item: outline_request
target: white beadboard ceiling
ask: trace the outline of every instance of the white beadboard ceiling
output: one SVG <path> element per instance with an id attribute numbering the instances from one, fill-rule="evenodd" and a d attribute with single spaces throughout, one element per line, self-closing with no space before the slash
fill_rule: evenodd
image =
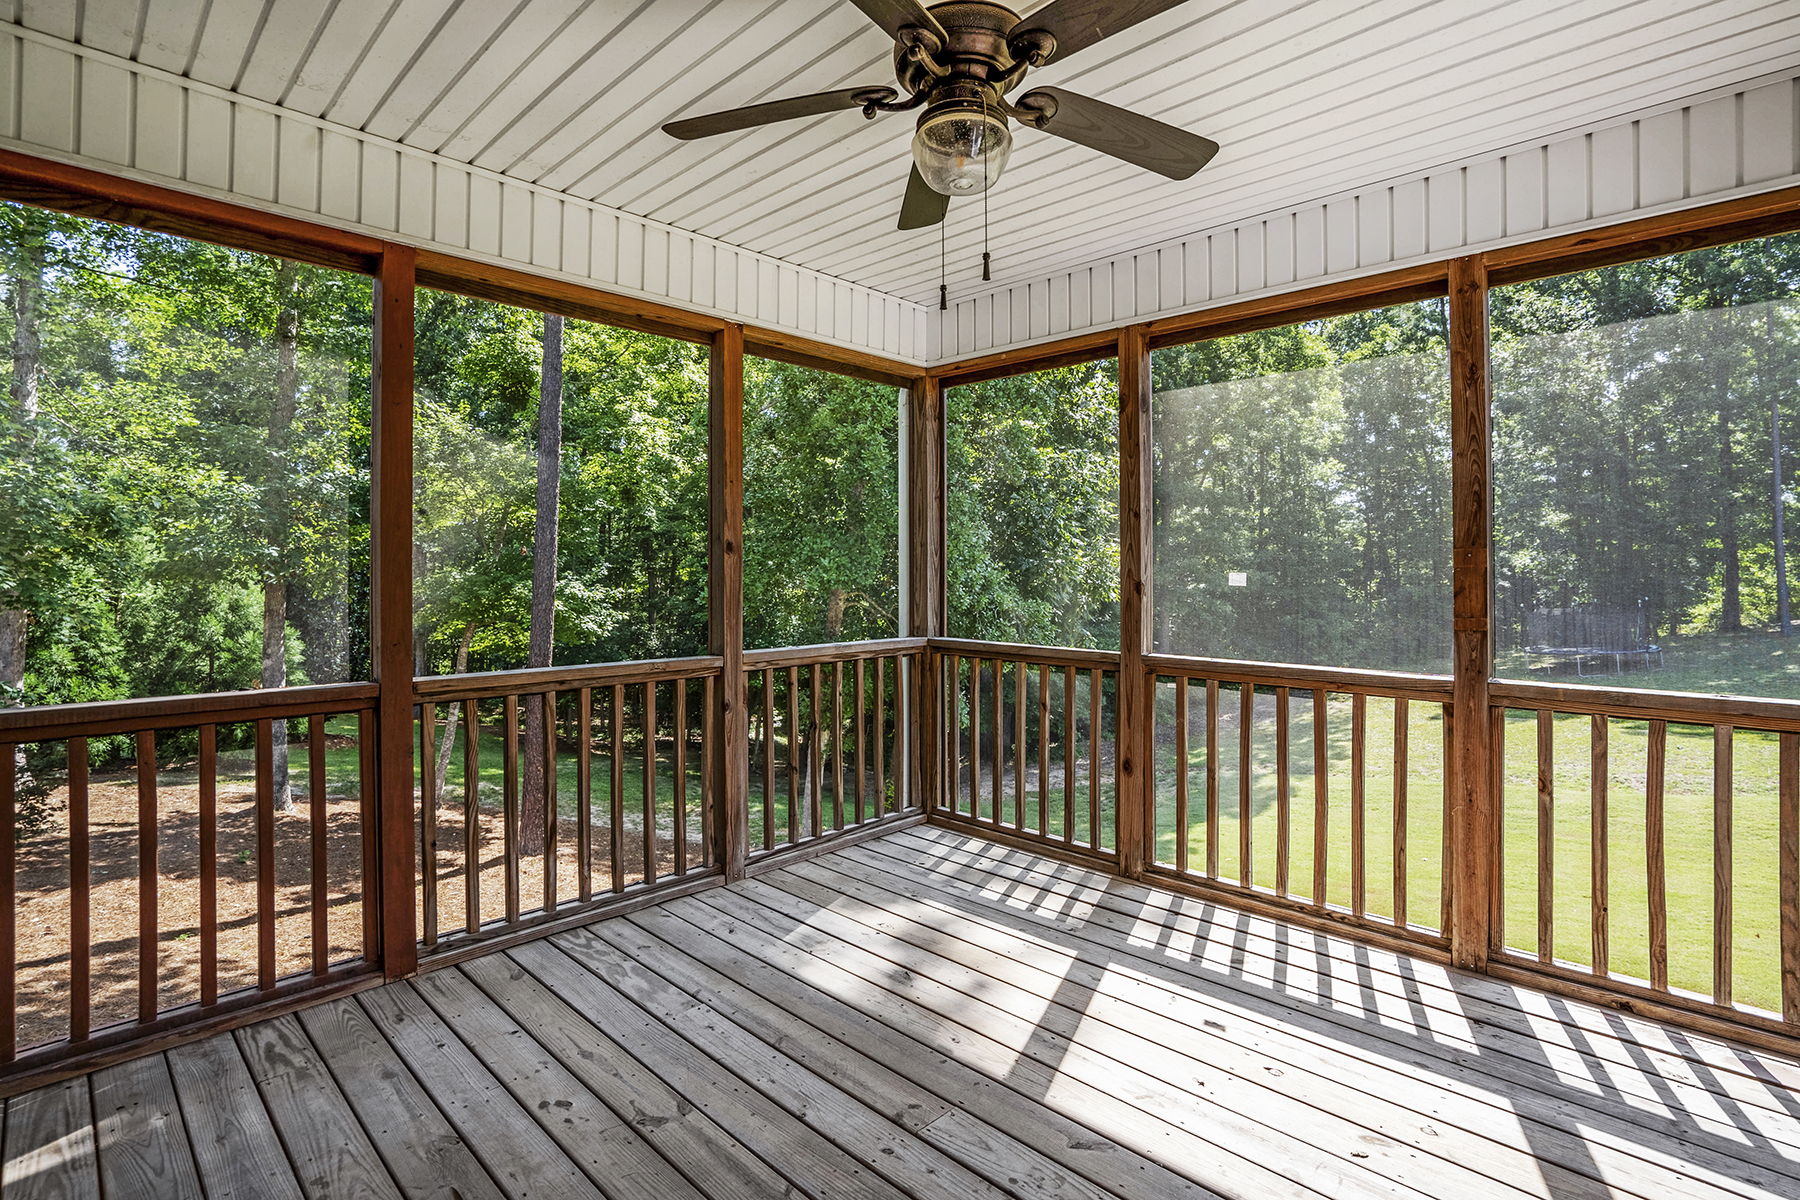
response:
<path id="1" fill-rule="evenodd" d="M 846 0 L 0 0 L 0 15 L 24 28 L 665 224 L 914 302 L 936 301 L 939 233 L 893 228 L 908 166 L 909 114 L 865 120 L 853 112 L 685 144 L 658 129 L 667 119 L 789 95 L 892 80 L 889 41 Z M 996 285 L 1049 275 L 1189 234 L 1785 69 L 1800 61 L 1800 4 L 1793 0 L 1194 0 L 1032 76 L 1182 125 L 1222 142 L 1219 158 L 1192 181 L 1173 182 L 1030 130 L 1019 130 L 1010 169 L 987 200 Z M 978 290 L 983 204 L 973 199 L 953 205 L 947 236 L 953 290 Z"/>

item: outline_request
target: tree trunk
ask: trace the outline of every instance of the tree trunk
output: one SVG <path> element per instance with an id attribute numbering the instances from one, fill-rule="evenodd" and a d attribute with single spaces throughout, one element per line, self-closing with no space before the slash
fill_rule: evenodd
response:
<path id="1" fill-rule="evenodd" d="M 543 326 L 543 348 L 536 452 L 537 484 L 530 623 L 527 656 L 527 667 L 549 667 L 553 658 L 560 482 L 561 417 L 563 381 L 562 347 L 563 317 L 546 313 Z M 520 852 L 527 855 L 543 852 L 546 804 L 553 799 L 555 778 L 547 776 L 545 756 L 546 719 L 554 720 L 554 713 L 545 712 L 547 705 L 542 700 L 527 702 L 520 812 Z"/>
<path id="2" fill-rule="evenodd" d="M 297 352 L 300 318 L 296 300 L 300 274 L 296 264 L 282 260 L 276 272 L 276 293 L 283 305 L 275 326 L 277 369 L 267 440 L 270 475 L 266 481 L 269 527 L 278 539 L 287 528 L 288 449 L 296 413 L 298 390 Z M 289 571 L 284 554 L 279 556 L 274 576 L 263 580 L 263 628 L 260 684 L 263 689 L 287 687 L 287 587 Z M 273 797 L 277 811 L 291 811 L 294 804 L 289 773 L 288 736 L 286 721 L 272 722 Z"/>
<path id="3" fill-rule="evenodd" d="M 1742 630 L 1741 577 L 1741 558 L 1736 517 L 1732 434 L 1728 404 L 1729 394 L 1728 366 L 1722 366 L 1716 374 L 1719 485 L 1720 489 L 1718 520 L 1722 560 L 1723 590 L 1720 626 L 1721 632 L 1736 632 Z"/>
<path id="4" fill-rule="evenodd" d="M 828 593 L 824 621 L 825 642 L 838 642 L 841 638 L 847 599 L 845 589 L 834 588 Z"/>
<path id="5" fill-rule="evenodd" d="M 432 800 L 433 807 L 441 805 L 446 775 L 449 768 L 462 705 L 453 702 L 447 705 L 445 724 L 437 752 L 434 778 L 436 787 Z M 460 675 L 466 672 L 470 648 L 476 627 L 472 623 L 466 625 L 455 657 L 455 673 Z M 478 804 L 479 796 L 467 797 Z"/>

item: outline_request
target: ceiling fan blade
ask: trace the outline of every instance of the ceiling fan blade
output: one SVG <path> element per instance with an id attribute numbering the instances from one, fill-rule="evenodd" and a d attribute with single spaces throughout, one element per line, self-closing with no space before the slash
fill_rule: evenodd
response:
<path id="1" fill-rule="evenodd" d="M 1178 180 L 1190 177 L 1209 162 L 1220 149 L 1216 142 L 1160 121 L 1058 88 L 1040 88 L 1023 95 L 1015 105 L 1025 113 L 1021 120 L 1035 128 Z"/>
<path id="2" fill-rule="evenodd" d="M 902 230 L 925 228 L 938 224 L 944 220 L 950 198 L 928 186 L 915 165 L 911 172 L 901 210 L 898 227 Z"/>
<path id="3" fill-rule="evenodd" d="M 1179 5 L 1186 0 L 1054 0 L 1049 5 L 1018 22 L 1009 36 L 1011 42 L 1027 31 L 1044 31 L 1052 35 L 1056 43 L 1055 53 L 1045 61 L 1060 61 L 1096 42 Z"/>
<path id="4" fill-rule="evenodd" d="M 897 41 L 901 40 L 901 30 L 910 27 L 923 30 L 935 37 L 940 47 L 948 38 L 941 24 L 918 0 L 851 0 L 855 5 L 878 26 Z"/>
<path id="5" fill-rule="evenodd" d="M 784 99 L 669 122 L 662 127 L 665 132 L 679 139 L 689 140 L 727 133 L 792 119 L 821 115 L 841 110 L 860 108 L 873 97 L 889 102 L 897 97 L 895 89 L 883 87 L 864 87 L 828 92 Z"/>

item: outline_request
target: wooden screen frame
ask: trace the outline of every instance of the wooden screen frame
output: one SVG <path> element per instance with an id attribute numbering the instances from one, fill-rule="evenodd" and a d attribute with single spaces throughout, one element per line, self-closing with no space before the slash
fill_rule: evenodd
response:
<path id="1" fill-rule="evenodd" d="M 0 149 L 0 199 L 364 274 L 376 279 L 373 502 L 376 689 L 379 791 L 380 972 L 391 980 L 415 973 L 410 712 L 418 697 L 408 656 L 412 632 L 410 546 L 412 293 L 421 285 L 708 345 L 714 436 L 709 450 L 713 653 L 742 662 L 742 360 L 746 352 L 909 390 L 909 556 L 914 636 L 942 637 L 945 545 L 944 394 L 947 388 L 1110 357 L 1119 357 L 1122 475 L 1121 584 L 1138 602 L 1122 605 L 1122 644 L 1143 674 L 1149 629 L 1149 522 L 1146 411 L 1152 350 L 1430 297 L 1451 296 L 1452 410 L 1457 416 L 1453 479 L 1456 591 L 1454 682 L 1461 712 L 1486 708 L 1491 677 L 1488 388 L 1485 325 L 1488 290 L 1494 286 L 1800 230 L 1800 186 L 1130 324 L 927 367 L 712 315 L 22 154 Z M 1458 856 L 1472 866 L 1458 877 L 1451 931 L 1455 962 L 1483 971 L 1490 943 L 1491 851 L 1497 803 L 1477 720 L 1458 720 L 1454 811 Z M 719 822 L 712 832 L 728 879 L 743 873 L 745 747 L 722 737 Z M 1122 785 L 1120 871 L 1142 875 L 1150 788 Z M 253 1006 L 104 1051 L 109 1060 L 158 1045 L 254 1019 L 264 1011 Z M 926 811 L 935 809 L 943 783 L 930 751 L 938 737 L 922 703 L 915 774 Z M 246 712 L 278 711 L 289 697 L 276 691 L 230 698 Z M 58 719 L 43 709 L 0 715 L 0 734 Z M 722 731 L 743 723 L 742 697 L 720 688 Z M 1675 1006 L 1657 1014 L 1715 1032 L 1727 1023 Z M 1798 1044 L 1788 1035 L 1750 1026 L 1735 1031 L 1790 1050 Z M 97 1065 L 101 1056 L 89 1055 L 58 1065 L 60 1076 Z M 1142 745 L 1120 738 L 1141 763 L 1121 778 L 1146 777 Z M 1125 698 L 1134 712 L 1148 695 Z M 929 675 L 918 692 L 935 696 Z"/>

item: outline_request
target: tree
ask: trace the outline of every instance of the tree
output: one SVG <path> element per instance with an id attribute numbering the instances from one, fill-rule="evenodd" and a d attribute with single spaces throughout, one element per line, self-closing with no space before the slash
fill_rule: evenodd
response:
<path id="1" fill-rule="evenodd" d="M 536 443 L 536 494 L 527 667 L 550 666 L 554 654 L 562 432 L 563 354 L 563 318 L 545 313 Z M 544 696 L 528 705 L 522 794 L 526 799 L 521 811 L 520 834 L 522 853 L 541 853 L 546 833 L 544 797 L 554 812 L 556 781 L 546 762 L 546 736 L 553 731 L 555 715 Z"/>

